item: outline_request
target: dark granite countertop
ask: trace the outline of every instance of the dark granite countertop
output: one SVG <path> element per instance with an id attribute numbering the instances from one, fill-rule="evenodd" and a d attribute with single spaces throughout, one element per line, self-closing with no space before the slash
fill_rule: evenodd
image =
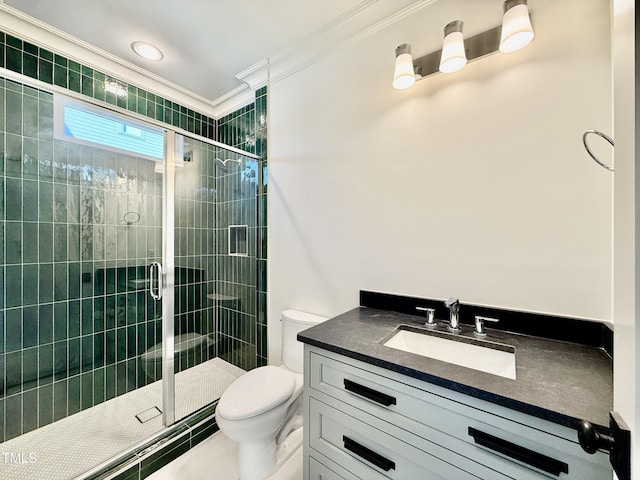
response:
<path id="1" fill-rule="evenodd" d="M 424 317 L 364 307 L 359 307 L 306 330 L 298 335 L 300 341 L 405 375 L 456 391 L 571 428 L 577 428 L 579 420 L 586 420 L 597 426 L 599 430 L 608 431 L 609 413 L 613 404 L 613 390 L 612 359 L 603 349 L 589 346 L 490 329 L 486 340 L 512 345 L 516 352 L 516 379 L 512 380 L 421 356 L 384 346 L 382 342 L 401 324 L 418 326 L 424 323 Z M 467 326 L 462 335 L 471 337 L 471 327 Z"/>

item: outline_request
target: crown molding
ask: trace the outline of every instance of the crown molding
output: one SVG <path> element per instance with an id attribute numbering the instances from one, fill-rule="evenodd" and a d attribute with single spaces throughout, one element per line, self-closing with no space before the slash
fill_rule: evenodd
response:
<path id="1" fill-rule="evenodd" d="M 351 36 L 350 41 L 358 41 L 386 28 L 395 23 L 405 18 L 414 14 L 420 10 L 433 4 L 440 0 L 418 0 L 410 5 L 392 14 L 370 26 Z"/>
<path id="2" fill-rule="evenodd" d="M 268 59 L 260 61 L 237 74 L 236 78 L 248 84 L 250 88 L 255 89 L 270 83 L 275 83 L 288 77 L 312 65 L 326 57 L 345 44 L 359 41 L 380 31 L 430 5 L 440 0 L 411 0 L 388 2 L 380 2 L 376 0 L 365 0 L 311 34 L 303 41 L 294 46 Z"/>
<path id="3" fill-rule="evenodd" d="M 215 109 L 215 118 L 218 119 L 241 108 L 254 102 L 255 100 L 255 90 L 251 89 L 248 85 L 241 85 L 216 101 L 217 102 Z"/>
<path id="4" fill-rule="evenodd" d="M 270 60 L 270 82 L 275 83 L 316 63 L 346 44 L 359 41 L 380 31 L 426 7 L 435 3 L 440 0 L 413 0 L 401 2 L 397 1 L 390 7 L 389 2 L 369 3 L 369 9 L 366 13 L 366 18 L 358 18 L 353 15 L 346 17 L 340 22 L 332 22 L 332 29 L 316 33 L 307 43 L 306 48 L 281 54 Z M 364 14 L 363 10 L 358 10 L 357 13 Z"/>
<path id="5" fill-rule="evenodd" d="M 248 84 L 251 89 L 255 90 L 268 84 L 269 76 L 269 71 L 270 65 L 276 65 L 282 62 L 287 62 L 287 59 L 299 56 L 301 51 L 306 49 L 313 50 L 313 45 L 319 42 L 318 38 L 328 35 L 332 31 L 350 20 L 376 3 L 379 0 L 364 0 L 332 20 L 311 34 L 305 39 L 294 46 L 279 53 L 268 59 L 263 59 L 235 75 L 237 79 Z M 309 65 L 308 61 L 300 60 L 301 65 Z M 309 53 L 310 58 L 316 58 L 317 54 Z M 296 72 L 303 68 L 297 68 Z"/>
<path id="6" fill-rule="evenodd" d="M 45 46 L 49 50 L 117 78 L 204 114 L 216 118 L 216 112 L 215 103 L 187 89 L 165 79 L 134 64 L 118 57 L 3 3 L 0 3 L 0 24 L 3 31 L 38 45 Z"/>
<path id="7" fill-rule="evenodd" d="M 340 28 L 347 26 L 349 22 L 355 20 L 357 16 L 376 4 L 380 0 L 365 0 L 361 2 L 308 35 L 308 36 L 297 44 L 271 57 L 269 62 L 276 64 L 292 56 L 296 56 L 313 45 L 319 42 L 325 37 L 330 37 Z M 403 0 L 404 2 L 409 1 L 416 1 L 414 0 Z"/>
<path id="8" fill-rule="evenodd" d="M 269 63 L 269 59 L 263 59 L 239 73 L 235 75 L 237 79 L 246 83 L 252 90 L 256 90 L 267 85 L 268 79 Z"/>

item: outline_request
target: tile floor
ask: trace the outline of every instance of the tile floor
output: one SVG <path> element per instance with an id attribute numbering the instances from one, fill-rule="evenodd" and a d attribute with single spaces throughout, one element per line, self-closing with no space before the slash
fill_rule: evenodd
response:
<path id="1" fill-rule="evenodd" d="M 143 440 L 163 428 L 161 415 L 142 424 L 134 416 L 155 406 L 162 406 L 162 382 L 158 381 L 75 414 L 41 428 L 0 444 L 0 453 L 7 452 L 26 456 L 31 453 L 35 455 L 36 462 L 9 463 L 5 461 L 0 464 L 0 480 L 64 480 L 75 477 Z M 176 419 L 182 418 L 216 400 L 229 385 L 245 371 L 219 358 L 215 358 L 177 374 L 175 378 L 176 392 Z"/>
<path id="2" fill-rule="evenodd" d="M 236 467 L 237 451 L 236 444 L 225 436 L 222 432 L 218 432 L 192 449 L 150 476 L 147 480 L 238 480 L 238 471 Z M 302 480 L 302 450 L 300 446 L 283 465 L 278 471 L 264 480 Z"/>

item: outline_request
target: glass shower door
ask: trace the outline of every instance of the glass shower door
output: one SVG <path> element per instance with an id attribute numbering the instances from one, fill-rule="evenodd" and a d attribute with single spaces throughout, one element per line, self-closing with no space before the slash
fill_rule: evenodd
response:
<path id="1" fill-rule="evenodd" d="M 0 319 L 4 324 L 0 353 L 0 441 L 3 451 L 34 452 L 36 464 L 2 466 L 17 471 L 17 478 L 55 478 L 63 456 L 74 457 L 73 474 L 78 475 L 163 428 L 162 420 L 154 408 L 162 409 L 161 381 L 161 362 L 153 352 L 162 349 L 162 300 L 154 300 L 149 294 L 149 265 L 162 261 L 163 237 L 163 173 L 157 168 L 165 159 L 151 160 L 148 156 L 109 148 L 55 133 L 56 122 L 53 94 L 7 80 L 0 89 L 10 113 L 2 126 L 4 160 L 0 172 L 2 252 L 0 270 L 4 283 Z M 119 135 L 138 135 L 145 126 L 124 120 Z M 65 124 L 68 132 L 77 131 L 72 123 Z"/>
<path id="2" fill-rule="evenodd" d="M 256 303 L 255 274 L 256 197 L 257 191 L 257 160 L 232 149 L 190 138 L 180 138 L 175 161 L 174 223 L 175 293 L 174 327 L 175 349 L 175 418 L 178 420 L 216 401 L 228 385 L 244 372 L 243 368 L 255 364 L 255 307 Z M 247 358 L 249 362 L 238 362 L 238 358 Z"/>

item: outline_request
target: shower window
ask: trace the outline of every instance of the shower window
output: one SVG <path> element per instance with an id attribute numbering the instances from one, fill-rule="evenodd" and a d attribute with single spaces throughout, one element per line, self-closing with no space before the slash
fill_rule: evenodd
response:
<path id="1" fill-rule="evenodd" d="M 56 139 L 65 140 L 90 146 L 96 146 L 120 153 L 128 154 L 160 162 L 164 162 L 164 130 L 151 127 L 126 117 L 101 108 L 85 104 L 56 94 L 54 98 L 54 130 Z"/>

